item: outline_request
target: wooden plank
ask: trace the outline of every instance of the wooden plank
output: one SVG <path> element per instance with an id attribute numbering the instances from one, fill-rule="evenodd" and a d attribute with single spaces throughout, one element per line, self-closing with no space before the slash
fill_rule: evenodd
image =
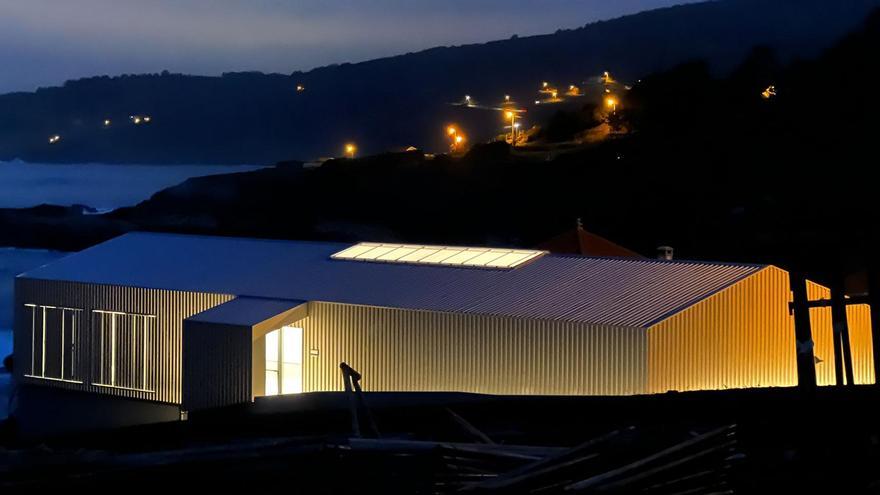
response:
<path id="1" fill-rule="evenodd" d="M 461 428 L 480 442 L 486 444 L 494 444 L 495 442 L 491 438 L 462 417 L 449 408 L 445 408 L 446 411 Z"/>
<path id="2" fill-rule="evenodd" d="M 735 431 L 735 426 L 731 425 L 716 429 L 704 434 L 698 436 L 626 465 L 597 475 L 575 483 L 568 485 L 565 490 L 572 491 L 580 491 L 595 487 L 600 484 L 643 468 L 654 462 L 661 460 L 669 456 L 680 453 L 685 450 L 715 438 L 728 435 Z"/>
<path id="3" fill-rule="evenodd" d="M 489 480 L 471 488 L 478 489 L 499 489 L 514 486 L 528 481 L 537 477 L 543 476 L 561 469 L 596 457 L 595 448 L 621 435 L 621 430 L 616 430 L 590 440 L 556 455 L 543 459 L 506 473 L 493 480 Z M 628 428 L 627 433 L 635 428 Z"/>

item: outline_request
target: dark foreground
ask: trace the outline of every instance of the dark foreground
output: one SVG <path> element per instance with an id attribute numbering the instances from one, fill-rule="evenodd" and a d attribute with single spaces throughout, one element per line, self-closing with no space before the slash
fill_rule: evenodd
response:
<path id="1" fill-rule="evenodd" d="M 7 438 L 7 450 L 0 448 L 0 486 L 5 494 L 56 489 L 107 489 L 123 486 L 151 489 L 194 487 L 199 489 L 280 488 L 319 493 L 447 493 L 464 489 L 510 493 L 559 493 L 564 491 L 626 493 L 870 493 L 880 491 L 880 451 L 875 389 L 862 387 L 845 390 L 824 389 L 809 399 L 790 389 L 714 392 L 619 398 L 437 396 L 430 394 L 366 394 L 380 437 L 376 437 L 363 410 L 359 413 L 362 438 L 354 438 L 346 397 L 339 393 L 257 400 L 253 406 L 191 416 L 189 421 L 48 440 L 36 445 Z"/>

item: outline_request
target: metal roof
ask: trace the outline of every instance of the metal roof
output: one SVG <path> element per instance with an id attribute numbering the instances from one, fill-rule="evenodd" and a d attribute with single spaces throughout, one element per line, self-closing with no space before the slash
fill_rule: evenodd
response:
<path id="1" fill-rule="evenodd" d="M 513 270 L 479 270 L 455 267 L 411 265 L 332 260 L 330 256 L 352 244 L 286 241 L 144 233 L 130 233 L 20 275 L 29 278 L 225 294 L 266 298 L 330 302 L 529 318 L 569 320 L 596 324 L 647 327 L 763 269 L 764 265 L 547 255 Z"/>
<path id="2" fill-rule="evenodd" d="M 208 323 L 216 323 L 240 326 L 253 326 L 306 303 L 306 301 L 285 300 L 244 297 L 238 297 L 227 302 L 192 316 L 187 320 Z"/>

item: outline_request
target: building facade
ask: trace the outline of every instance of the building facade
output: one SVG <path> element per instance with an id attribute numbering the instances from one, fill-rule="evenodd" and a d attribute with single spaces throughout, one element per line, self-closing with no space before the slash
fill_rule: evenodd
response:
<path id="1" fill-rule="evenodd" d="M 247 403 L 264 396 L 343 390 L 339 363 L 345 361 L 363 373 L 365 391 L 465 392 L 510 395 L 626 395 L 716 389 L 796 385 L 795 346 L 788 277 L 780 268 L 757 265 L 551 255 L 538 251 L 398 245 L 291 242 L 153 234 L 129 234 L 19 276 L 15 285 L 15 373 L 21 387 L 20 416 L 37 424 L 50 411 L 68 411 L 71 418 L 90 417 L 86 428 L 171 420 L 186 412 Z M 868 307 L 848 307 L 856 383 L 874 383 Z M 813 308 L 812 319 L 820 384 L 835 382 L 830 309 Z M 810 297 L 827 297 L 827 288 L 811 285 Z"/>

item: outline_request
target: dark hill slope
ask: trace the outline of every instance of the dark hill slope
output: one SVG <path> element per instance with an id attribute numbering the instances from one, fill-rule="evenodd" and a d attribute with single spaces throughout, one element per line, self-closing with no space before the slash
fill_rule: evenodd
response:
<path id="1" fill-rule="evenodd" d="M 47 162 L 262 163 L 291 158 L 307 159 L 339 152 L 342 142 L 356 140 L 364 153 L 414 145 L 429 149 L 442 147 L 442 125 L 451 118 L 463 123 L 475 138 L 488 137 L 499 129 L 498 116 L 490 112 L 462 111 L 446 105 L 466 93 L 491 104 L 506 92 L 531 102 L 537 84 L 544 79 L 564 83 L 579 81 L 607 69 L 629 80 L 692 59 L 703 58 L 721 72 L 736 66 L 754 45 L 766 44 L 784 59 L 813 55 L 856 26 L 880 0 L 723 0 L 651 11 L 543 36 L 516 38 L 479 45 L 440 48 L 362 63 L 331 66 L 291 75 L 236 73 L 214 78 L 168 74 L 92 78 L 65 83 L 63 87 L 0 96 L 0 158 Z M 131 114 L 149 114 L 154 120 L 147 126 L 133 126 L 126 122 Z M 47 145 L 49 135 L 62 135 L 60 143 Z M 295 84 L 305 84 L 307 91 L 296 93 Z M 105 118 L 113 120 L 109 129 L 101 126 Z"/>

